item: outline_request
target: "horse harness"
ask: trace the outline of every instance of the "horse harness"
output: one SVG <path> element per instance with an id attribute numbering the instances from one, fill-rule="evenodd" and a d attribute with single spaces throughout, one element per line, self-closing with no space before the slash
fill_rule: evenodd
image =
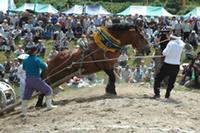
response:
<path id="1" fill-rule="evenodd" d="M 100 27 L 97 31 L 93 33 L 93 37 L 96 44 L 99 48 L 100 49 L 104 51 L 104 56 L 105 60 L 107 58 L 106 56 L 106 52 L 115 52 L 122 49 L 120 46 L 121 42 L 110 34 L 104 27 Z M 92 52 L 91 54 L 91 50 L 87 49 L 80 49 L 82 50 L 81 57 L 80 68 L 84 67 L 83 66 L 83 62 L 85 57 L 85 55 L 89 54 L 90 57 L 91 55 L 92 60 L 95 60 L 95 58 L 93 54 Z M 97 62 L 94 62 L 95 66 L 100 69 L 100 67 Z M 81 73 L 80 74 L 81 76 Z"/>

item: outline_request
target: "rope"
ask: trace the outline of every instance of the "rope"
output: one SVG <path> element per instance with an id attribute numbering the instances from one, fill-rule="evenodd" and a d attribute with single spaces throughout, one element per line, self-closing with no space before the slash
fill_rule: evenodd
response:
<path id="1" fill-rule="evenodd" d="M 59 73 L 64 71 L 66 69 L 70 68 L 74 65 L 72 61 L 72 64 L 67 67 L 65 67 L 62 69 L 46 77 L 44 80 L 45 81 L 50 78 L 56 75 L 56 74 L 60 74 Z M 100 48 L 93 51 L 84 57 L 86 58 L 99 50 L 102 50 L 100 49 Z M 65 62 L 69 60 L 67 60 L 58 66 L 56 68 L 58 68 L 64 64 L 65 63 L 67 63 Z M 78 62 L 80 62 L 81 58 L 80 60 Z M 52 70 L 55 70 L 55 67 L 54 69 Z M 71 57 L 71 56 L 70 55 L 70 57 Z M 81 63 L 79 63 L 79 64 L 80 64 Z M 51 72 L 52 72 L 52 71 L 51 70 Z"/>
<path id="2" fill-rule="evenodd" d="M 101 62 L 103 62 L 116 60 L 119 58 L 113 58 L 109 59 L 104 59 L 92 61 L 84 61 L 80 62 L 80 60 L 77 62 L 72 62 L 72 63 L 71 65 L 60 70 L 50 75 L 43 80 L 45 81 L 50 78 L 61 72 L 62 72 L 66 69 L 71 68 L 73 65 L 78 64 L 86 64 L 93 63 L 98 62 L 96 63 Z M 155 56 L 141 56 L 129 57 L 129 59 L 133 59 L 144 58 L 161 58 L 165 56 L 159 55 Z M 86 58 L 99 50 L 102 50 L 100 49 L 101 48 L 97 49 L 89 54 L 84 57 Z M 61 66 L 67 62 L 70 58 L 69 59 L 65 61 L 61 64 L 52 70 L 51 72 L 57 68 Z M 169 39 L 165 39 L 167 40 L 164 40 L 156 44 L 159 44 L 166 41 L 169 41 Z"/>
<path id="3" fill-rule="evenodd" d="M 99 63 L 97 62 L 103 62 L 116 60 L 119 58 L 112 58 L 110 59 L 104 59 L 91 61 L 77 62 L 72 62 L 73 65 L 82 63 L 83 64 L 95 63 L 95 62 Z M 161 58 L 165 56 L 162 55 L 159 55 L 155 56 L 139 56 L 133 57 L 129 57 L 129 59 L 135 59 L 142 58 L 140 59 L 147 58 Z"/>

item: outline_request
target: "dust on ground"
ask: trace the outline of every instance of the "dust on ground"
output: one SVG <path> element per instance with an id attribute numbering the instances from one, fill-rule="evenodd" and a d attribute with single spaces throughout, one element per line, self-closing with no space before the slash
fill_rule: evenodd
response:
<path id="1" fill-rule="evenodd" d="M 132 84 L 118 84 L 117 87 L 118 96 L 108 96 L 104 95 L 105 91 L 104 86 L 97 86 L 90 88 L 75 89 L 62 92 L 55 96 L 54 100 L 58 106 L 55 110 L 48 111 L 44 108 L 36 111 L 33 107 L 35 102 L 29 103 L 28 120 L 23 124 L 19 116 L 19 107 L 13 112 L 0 117 L 0 132 L 3 133 L 133 133 L 131 132 L 138 133 L 196 133 L 200 132 L 200 93 L 191 91 L 182 91 L 179 86 L 176 86 L 173 92 L 170 100 L 164 99 L 165 89 L 161 90 L 162 97 L 158 100 L 151 99 L 150 97 L 153 96 L 153 92 L 152 87 L 148 85 Z"/>

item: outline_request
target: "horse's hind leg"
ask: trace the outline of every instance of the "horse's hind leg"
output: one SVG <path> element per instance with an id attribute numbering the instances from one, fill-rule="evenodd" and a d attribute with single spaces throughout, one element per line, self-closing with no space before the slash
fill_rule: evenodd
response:
<path id="1" fill-rule="evenodd" d="M 44 94 L 40 94 L 38 97 L 37 103 L 36 103 L 35 107 L 42 107 L 43 105 L 43 100 L 45 95 Z"/>
<path id="2" fill-rule="evenodd" d="M 104 70 L 105 72 L 109 77 L 108 82 L 106 88 L 106 93 L 111 94 L 117 95 L 115 94 L 117 94 L 115 88 L 115 82 L 116 80 L 115 75 L 113 69 L 108 69 Z"/>

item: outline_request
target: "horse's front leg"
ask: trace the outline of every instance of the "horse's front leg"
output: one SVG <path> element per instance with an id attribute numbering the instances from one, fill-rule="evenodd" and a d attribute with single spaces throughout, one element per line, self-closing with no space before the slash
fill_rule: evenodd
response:
<path id="1" fill-rule="evenodd" d="M 43 100 L 45 95 L 43 94 L 39 94 L 37 102 L 35 106 L 36 107 L 42 107 L 43 105 Z"/>
<path id="2" fill-rule="evenodd" d="M 114 70 L 112 69 L 107 69 L 105 70 L 104 70 L 106 74 L 107 74 L 109 78 L 108 77 L 108 82 L 106 88 L 106 93 L 111 94 L 117 95 L 115 94 L 117 94 L 115 88 L 115 84 L 116 78 L 115 77 Z"/>

